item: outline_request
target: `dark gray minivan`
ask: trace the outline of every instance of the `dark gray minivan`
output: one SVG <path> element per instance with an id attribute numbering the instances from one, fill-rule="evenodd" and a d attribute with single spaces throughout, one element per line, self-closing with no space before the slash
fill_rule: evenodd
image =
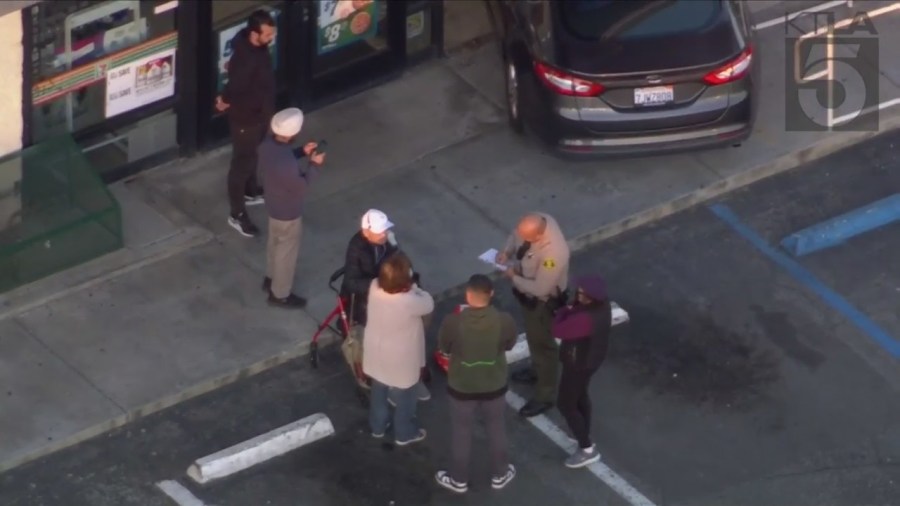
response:
<path id="1" fill-rule="evenodd" d="M 759 65 L 749 13 L 743 1 L 733 0 L 488 0 L 489 9 L 500 38 L 505 68 L 509 122 L 518 133 L 527 127 L 561 152 L 572 154 L 645 154 L 686 149 L 739 144 L 750 135 L 755 119 Z"/>

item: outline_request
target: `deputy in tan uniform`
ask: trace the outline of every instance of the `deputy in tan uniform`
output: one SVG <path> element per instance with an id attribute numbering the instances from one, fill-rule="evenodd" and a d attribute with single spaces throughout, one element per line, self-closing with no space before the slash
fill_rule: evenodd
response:
<path id="1" fill-rule="evenodd" d="M 569 247 L 556 220 L 545 213 L 533 212 L 523 217 L 514 232 L 498 255 L 497 262 L 509 266 L 505 272 L 513 284 L 513 292 L 523 308 L 526 336 L 533 367 L 513 374 L 513 380 L 528 383 L 535 383 L 534 396 L 520 409 L 520 414 L 527 417 L 536 416 L 551 408 L 555 400 L 559 366 L 558 347 L 551 333 L 554 310 L 565 304 L 565 292 L 567 288 L 570 253 Z"/>

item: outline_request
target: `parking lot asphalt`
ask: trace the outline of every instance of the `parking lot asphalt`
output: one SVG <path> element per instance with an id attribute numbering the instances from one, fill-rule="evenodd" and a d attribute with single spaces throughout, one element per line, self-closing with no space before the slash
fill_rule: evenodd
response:
<path id="1" fill-rule="evenodd" d="M 710 206 L 695 207 L 576 254 L 572 273 L 599 272 L 607 276 L 613 298 L 629 312 L 632 322 L 614 331 L 611 354 L 592 384 L 595 412 L 593 430 L 605 464 L 656 505 L 827 506 L 896 506 L 900 490 L 900 373 L 898 359 L 859 322 L 863 317 L 893 340 L 900 339 L 900 264 L 895 260 L 900 241 L 896 224 L 867 233 L 837 247 L 789 262 L 773 260 L 781 237 L 889 195 L 900 188 L 900 136 L 890 133 L 729 195 Z M 422 444 L 401 449 L 369 437 L 365 417 L 342 361 L 333 348 L 325 351 L 318 371 L 300 359 L 148 417 L 117 430 L 0 475 L 0 504 L 7 506 L 163 506 L 171 503 L 154 485 L 161 480 L 179 480 L 207 505 L 546 505 L 624 505 L 629 503 L 589 472 L 566 470 L 560 463 L 565 454 L 544 435 L 509 411 L 511 453 L 520 475 L 507 489 L 497 493 L 488 487 L 483 456 L 475 459 L 470 493 L 460 498 L 437 488 L 431 476 L 447 459 L 447 402 L 442 375 L 435 374 L 432 399 L 419 408 L 430 437 Z M 193 460 L 318 411 L 332 418 L 337 434 L 250 470 L 203 486 L 192 484 L 184 472 Z M 506 286 L 499 286 L 497 304 L 515 311 Z M 829 289 L 857 314 L 821 295 Z M 438 318 L 451 309 L 455 301 L 445 301 L 436 311 Z M 554 412 L 549 421 L 566 428 Z M 516 393 L 527 398 L 528 391 L 515 386 Z"/>
<path id="2" fill-rule="evenodd" d="M 634 475 L 636 487 L 668 504 L 817 505 L 896 504 L 900 493 L 900 370 L 895 356 L 859 324 L 864 317 L 895 341 L 900 340 L 898 266 L 895 255 L 900 239 L 896 225 L 879 229 L 786 266 L 777 244 L 786 235 L 893 194 L 900 185 L 897 136 L 890 136 L 858 146 L 784 176 L 776 177 L 727 196 L 712 208 L 700 207 L 613 240 L 581 255 L 575 270 L 607 273 L 615 299 L 631 313 L 628 333 L 616 341 L 609 363 L 594 385 L 599 408 L 595 430 L 602 436 L 605 459 L 616 470 Z M 849 315 L 822 290 L 827 289 L 861 314 Z M 730 222 L 717 217 L 716 208 L 730 211 Z"/>
<path id="3" fill-rule="evenodd" d="M 471 271 L 488 269 L 475 258 L 489 245 L 501 241 L 520 214 L 539 207 L 557 217 L 580 247 L 748 183 L 861 140 L 872 133 L 788 129 L 787 99 L 796 91 L 786 73 L 786 37 L 799 35 L 773 24 L 761 30 L 755 55 L 762 68 L 758 121 L 753 136 L 741 147 L 660 156 L 573 163 L 550 156 L 534 138 L 517 136 L 505 126 L 503 71 L 496 46 L 489 44 L 421 65 L 404 77 L 310 114 L 303 129 L 313 138 L 329 138 L 333 152 L 308 201 L 295 289 L 311 301 L 305 312 L 272 312 L 258 288 L 265 271 L 265 240 L 244 240 L 226 225 L 227 205 L 223 192 L 228 149 L 163 166 L 112 188 L 122 205 L 126 249 L 0 297 L 0 382 L 6 386 L 6 409 L 0 409 L 0 469 L 5 470 L 85 440 L 110 429 L 282 363 L 306 351 L 306 339 L 334 301 L 325 283 L 340 261 L 361 214 L 370 207 L 382 208 L 396 224 L 401 244 L 414 258 L 428 258 L 421 268 L 433 291 L 453 290 Z M 880 100 L 898 98 L 896 27 L 900 10 L 874 18 L 880 47 L 877 55 L 861 54 L 854 64 L 880 70 Z M 813 6 L 816 2 L 763 2 L 752 2 L 758 24 L 776 21 L 787 12 Z M 870 96 L 843 66 L 837 73 L 848 96 Z M 888 2 L 855 2 L 853 9 L 834 5 L 829 11 L 839 19 Z M 882 110 L 881 129 L 900 126 L 900 107 Z M 821 105 L 807 104 L 817 121 L 824 114 Z M 249 211 L 260 224 L 265 211 L 257 206 Z M 848 102 L 836 114 L 847 115 Z"/>

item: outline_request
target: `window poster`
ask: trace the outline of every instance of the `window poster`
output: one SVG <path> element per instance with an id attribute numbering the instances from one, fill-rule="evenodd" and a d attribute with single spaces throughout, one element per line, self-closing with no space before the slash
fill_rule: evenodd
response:
<path id="1" fill-rule="evenodd" d="M 221 93 L 228 79 L 228 63 L 233 53 L 232 41 L 237 34 L 246 26 L 246 20 L 231 27 L 221 30 L 218 35 L 218 53 L 217 92 Z M 277 69 L 278 65 L 277 56 L 278 35 L 276 31 L 276 36 L 269 46 L 269 51 L 272 58 L 274 68 Z M 278 25 L 279 9 L 270 8 L 269 11 Z"/>
<path id="2" fill-rule="evenodd" d="M 108 69 L 106 75 L 106 105 L 105 109 L 107 118 L 115 116 L 175 95 L 175 49 L 169 49 L 146 57 Z"/>
<path id="3" fill-rule="evenodd" d="M 412 39 L 419 36 L 423 33 L 425 24 L 425 11 L 420 11 L 407 16 L 406 27 L 406 35 L 407 39 Z"/>
<path id="4" fill-rule="evenodd" d="M 319 9 L 317 27 L 317 49 L 319 56 L 360 40 L 368 39 L 377 33 L 377 0 L 319 0 Z"/>

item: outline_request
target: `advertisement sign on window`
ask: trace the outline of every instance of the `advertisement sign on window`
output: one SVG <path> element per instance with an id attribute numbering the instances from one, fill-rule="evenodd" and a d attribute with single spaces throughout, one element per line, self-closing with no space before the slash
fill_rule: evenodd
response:
<path id="1" fill-rule="evenodd" d="M 233 53 L 232 42 L 234 38 L 242 29 L 246 27 L 246 21 L 220 31 L 218 38 L 218 54 L 217 91 L 221 93 L 228 79 L 228 63 Z M 273 63 L 273 67 L 277 69 L 278 64 L 277 55 L 278 36 L 276 31 L 276 35 L 269 46 L 269 50 Z M 280 11 L 277 9 L 269 9 L 269 12 L 275 20 L 277 27 Z"/>
<path id="2" fill-rule="evenodd" d="M 424 11 L 420 11 L 407 16 L 406 29 L 406 35 L 407 39 L 412 39 L 419 36 L 424 32 L 425 20 L 425 15 Z"/>
<path id="3" fill-rule="evenodd" d="M 170 49 L 144 58 L 108 69 L 106 75 L 106 99 L 105 114 L 107 118 L 121 114 L 175 95 L 175 49 Z"/>
<path id="4" fill-rule="evenodd" d="M 377 0 L 319 0 L 317 44 L 318 55 L 324 54 L 357 41 L 373 37 L 377 32 Z"/>

